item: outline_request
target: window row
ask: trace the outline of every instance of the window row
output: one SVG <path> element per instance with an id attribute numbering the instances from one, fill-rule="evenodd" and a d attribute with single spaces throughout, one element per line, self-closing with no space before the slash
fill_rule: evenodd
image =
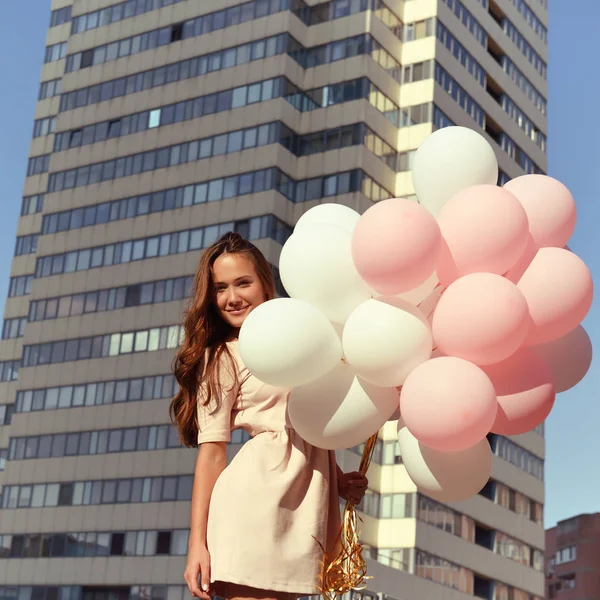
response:
<path id="1" fill-rule="evenodd" d="M 41 82 L 38 96 L 38 100 L 42 100 L 57 96 L 61 93 L 62 89 L 62 79 L 57 79 L 46 81 Z"/>
<path id="2" fill-rule="evenodd" d="M 197 77 L 209 72 L 217 71 L 286 52 L 288 45 L 293 44 L 293 38 L 286 33 L 249 43 L 228 48 L 182 61 L 169 64 L 91 86 L 63 93 L 60 102 L 60 112 L 102 102 L 171 83 Z"/>
<path id="3" fill-rule="evenodd" d="M 16 317 L 18 318 L 4 319 L 3 323 L 2 334 L 1 339 L 13 339 L 21 337 L 24 335 L 24 329 L 27 322 L 27 317 Z"/>
<path id="4" fill-rule="evenodd" d="M 38 245 L 39 234 L 28 234 L 30 235 L 17 236 L 16 240 L 14 256 L 18 256 L 36 253 Z"/>
<path id="5" fill-rule="evenodd" d="M 43 215 L 42 234 L 51 234 L 135 217 L 152 213 L 161 212 L 201 203 L 221 200 L 225 198 L 276 189 L 282 176 L 276 168 L 269 168 L 176 188 L 172 188 L 148 194 L 96 204 L 90 206 Z"/>
<path id="6" fill-rule="evenodd" d="M 455 123 L 442 111 L 438 107 L 434 105 L 433 114 L 433 127 L 434 131 L 441 128 L 455 126 Z"/>
<path id="7" fill-rule="evenodd" d="M 294 202 L 299 202 L 341 194 L 360 191 L 367 176 L 358 171 L 347 172 L 306 180 L 294 180 L 275 167 L 190 185 L 103 203 L 84 208 L 80 208 L 44 215 L 42 223 L 42 234 L 50 234 L 120 220 L 132 218 L 142 215 L 170 210 L 201 203 L 217 201 L 227 198 L 275 189 Z M 366 136 L 364 143 L 371 150 L 387 162 L 387 145 L 373 136 Z"/>
<path id="8" fill-rule="evenodd" d="M 511 0 L 511 2 L 541 40 L 547 45 L 547 29 L 534 12 L 529 6 L 525 0 Z"/>
<path id="9" fill-rule="evenodd" d="M 363 499 L 357 508 L 365 514 L 380 519 L 389 519 L 414 518 L 414 503 L 417 495 L 413 493 L 380 494 L 370 489 L 368 489 Z"/>
<path id="10" fill-rule="evenodd" d="M 27 367 L 106 357 L 142 352 L 150 352 L 177 348 L 181 342 L 183 334 L 182 328 L 177 325 L 173 325 L 122 333 L 116 333 L 49 342 L 24 346 L 22 366 Z"/>
<path id="11" fill-rule="evenodd" d="M 372 462 L 381 465 L 395 465 L 402 464 L 402 460 L 400 452 L 400 446 L 398 440 L 389 440 L 385 441 L 379 438 L 376 441 L 372 456 Z M 365 444 L 363 443 L 350 449 L 351 451 L 362 456 Z"/>
<path id="12" fill-rule="evenodd" d="M 112 180 L 160 169 L 263 146 L 278 142 L 282 125 L 279 121 L 242 129 L 192 141 L 160 148 L 110 160 L 50 174 L 48 182 L 48 192 L 55 192 L 90 185 L 104 181 Z"/>
<path id="13" fill-rule="evenodd" d="M 0 382 L 16 381 L 18 378 L 18 372 L 21 364 L 21 360 L 10 360 L 6 361 L 0 361 Z"/>
<path id="14" fill-rule="evenodd" d="M 12 421 L 12 416 L 15 411 L 15 404 L 2 404 L 0 407 L 0 426 L 9 425 Z"/>
<path id="15" fill-rule="evenodd" d="M 279 192 L 293 202 L 307 201 L 360 191 L 367 198 L 375 202 L 392 197 L 392 193 L 376 182 L 360 169 L 356 169 L 347 172 L 317 177 L 305 180 L 295 181 L 280 171 L 281 176 L 277 188 Z"/>
<path id="16" fill-rule="evenodd" d="M 313 48 L 305 48 L 287 33 L 211 53 L 92 86 L 64 93 L 61 97 L 60 112 L 139 92 L 143 90 L 194 77 L 210 72 L 228 68 L 278 54 L 287 53 L 305 68 L 311 67 L 359 55 L 368 54 L 399 82 L 401 66 L 378 42 L 368 34 L 364 34 Z M 66 149 L 68 142 L 62 140 L 54 149 Z"/>
<path id="17" fill-rule="evenodd" d="M 488 499 L 502 507 L 528 519 L 543 527 L 543 505 L 531 499 L 522 493 L 515 490 L 499 482 L 490 479 L 486 485 L 478 494 Z"/>
<path id="18" fill-rule="evenodd" d="M 97 123 L 69 131 L 59 132 L 55 135 L 54 152 L 61 151 L 128 135 L 155 128 L 230 110 L 280 97 L 286 86 L 283 78 L 279 77 L 203 96 L 107 121 Z"/>
<path id="19" fill-rule="evenodd" d="M 364 123 L 357 123 L 340 127 L 337 127 L 300 136 L 294 134 L 283 140 L 282 145 L 296 156 L 306 156 L 357 145 L 363 145 L 392 168 L 395 163 L 396 151 Z"/>
<path id="20" fill-rule="evenodd" d="M 378 41 L 369 34 L 362 34 L 352 37 L 309 48 L 303 46 L 293 38 L 289 37 L 287 53 L 304 68 L 310 68 L 362 55 L 369 55 L 397 81 L 401 82 L 402 65 L 380 45 Z"/>
<path id="21" fill-rule="evenodd" d="M 50 28 L 67 23 L 72 20 L 72 5 L 71 5 L 51 11 Z"/>
<path id="22" fill-rule="evenodd" d="M 36 277 L 42 277 L 109 266 L 204 249 L 211 245 L 222 235 L 229 231 L 237 231 L 249 239 L 254 240 L 268 238 L 274 239 L 282 244 L 291 234 L 291 228 L 272 215 L 267 215 L 234 222 L 229 222 L 142 238 L 37 258 L 36 269 Z"/>
<path id="23" fill-rule="evenodd" d="M 366 99 L 394 125 L 399 128 L 399 106 L 384 94 L 366 77 L 365 77 L 304 91 L 290 83 L 287 92 L 284 96 L 289 103 L 301 112 L 306 112 L 359 99 Z"/>
<path id="24" fill-rule="evenodd" d="M 377 548 L 365 546 L 366 555 L 384 565 L 407 572 L 473 596 L 498 600 L 543 600 L 541 598 L 519 589 L 475 574 L 470 570 L 453 563 L 447 560 L 415 548 Z M 375 595 L 362 594 L 368 598 Z"/>
<path id="25" fill-rule="evenodd" d="M 534 162 L 506 133 L 502 132 L 500 136 L 499 144 L 504 151 L 528 174 L 539 174 L 543 172 Z"/>
<path id="26" fill-rule="evenodd" d="M 138 451 L 161 450 L 180 447 L 176 428 L 170 424 L 91 431 L 63 433 L 11 438 L 8 453 L 8 460 L 23 460 L 114 453 Z"/>
<path id="27" fill-rule="evenodd" d="M 555 564 L 560 565 L 569 562 L 575 561 L 577 557 L 577 549 L 575 545 L 574 545 L 560 549 L 556 552 L 555 559 Z"/>
<path id="28" fill-rule="evenodd" d="M 180 41 L 202 35 L 280 12 L 287 9 L 289 0 L 254 0 L 249 2 L 190 19 L 183 22 L 167 26 L 90 49 L 67 56 L 66 67 L 66 72 L 70 72 L 115 60 L 122 57 L 132 55 Z"/>
<path id="29" fill-rule="evenodd" d="M 547 79 L 547 63 L 537 54 L 533 48 L 525 38 L 513 24 L 513 23 L 505 17 L 502 21 L 502 26 L 505 33 L 532 65 L 539 74 L 545 79 Z"/>
<path id="30" fill-rule="evenodd" d="M 46 47 L 45 50 L 44 62 L 45 64 L 63 59 L 67 53 L 67 42 L 62 42 Z"/>
<path id="31" fill-rule="evenodd" d="M 50 159 L 51 154 L 48 154 L 29 158 L 27 172 L 27 176 L 37 175 L 48 172 Z"/>
<path id="32" fill-rule="evenodd" d="M 190 296 L 190 290 L 193 283 L 193 276 L 187 276 L 111 288 L 31 301 L 29 307 L 28 321 L 32 322 L 93 313 L 116 310 L 137 306 L 182 300 Z"/>
<path id="33" fill-rule="evenodd" d="M 5 586 L 0 585 L 0 600 L 150 600 L 187 600 L 190 594 L 186 585 L 184 597 L 184 586 L 162 585 L 99 586 Z"/>
<path id="34" fill-rule="evenodd" d="M 530 157 L 521 150 L 514 142 L 514 141 L 503 132 L 501 132 L 495 141 L 499 144 L 502 149 L 528 174 L 542 174 L 543 172 L 533 161 Z M 433 115 L 433 120 L 434 130 L 445 127 L 453 126 L 456 124 L 436 106 L 434 106 Z M 510 179 L 506 174 L 500 171 L 499 173 L 498 184 L 502 185 Z"/>
<path id="35" fill-rule="evenodd" d="M 540 149 L 546 153 L 547 138 L 534 124 L 516 104 L 505 94 L 503 94 L 501 100 L 502 107 L 504 110 L 511 118 Z"/>
<path id="36" fill-rule="evenodd" d="M 12 277 L 10 279 L 8 297 L 15 297 L 27 295 L 31 292 L 31 284 L 34 278 L 32 274 L 25 275 Z"/>
<path id="37" fill-rule="evenodd" d="M 476 80 L 482 87 L 485 87 L 486 81 L 486 75 L 485 71 L 475 59 L 453 35 L 439 19 L 436 28 L 437 38 L 447 49 L 463 66 Z"/>
<path id="38" fill-rule="evenodd" d="M 15 409 L 16 413 L 24 413 L 87 406 L 97 406 L 118 403 L 144 401 L 170 398 L 174 396 L 177 389 L 177 385 L 174 375 L 170 374 L 88 383 L 77 385 L 69 385 L 57 387 L 17 391 Z"/>
<path id="39" fill-rule="evenodd" d="M 417 514 L 418 520 L 485 548 L 499 555 L 541 572 L 543 570 L 544 558 L 543 551 L 532 547 L 502 532 L 482 526 L 473 519 L 427 497 L 419 495 Z"/>
<path id="40" fill-rule="evenodd" d="M 498 180 L 497 185 L 501 187 L 508 183 L 511 179 L 505 172 L 500 169 L 499 168 Z"/>
<path id="41" fill-rule="evenodd" d="M 45 118 L 34 120 L 33 138 L 45 136 L 54 132 L 55 128 L 55 117 L 49 117 Z"/>
<path id="42" fill-rule="evenodd" d="M 317 25 L 321 23 L 345 17 L 369 10 L 373 12 L 393 33 L 397 34 L 402 27 L 402 22 L 398 16 L 390 10 L 382 0 L 334 0 L 314 5 L 309 5 L 301 0 L 294 3 L 293 11 L 307 26 Z"/>
<path id="43" fill-rule="evenodd" d="M 41 212 L 43 211 L 44 194 L 40 194 L 38 195 L 26 196 L 22 198 L 21 212 L 20 215 L 24 216 Z"/>
<path id="44" fill-rule="evenodd" d="M 544 480 L 544 461 L 507 438 L 494 434 L 488 434 L 488 440 L 495 455 L 503 459 L 529 474 L 540 480 Z"/>
<path id="45" fill-rule="evenodd" d="M 146 556 L 169 555 L 183 556 L 187 554 L 189 530 L 159 531 L 148 531 L 105 532 L 17 534 L 0 536 L 0 558 L 38 558 L 120 556 Z"/>
<path id="46" fill-rule="evenodd" d="M 191 500 L 193 479 L 192 475 L 166 476 L 103 480 L 96 480 L 56 483 L 45 483 L 30 485 L 18 485 L 4 486 L 1 495 L 1 508 L 6 509 L 92 505 L 122 503 L 141 503 Z"/>
<path id="47" fill-rule="evenodd" d="M 384 95 L 367 79 L 363 78 L 307 92 L 303 92 L 283 76 L 192 99 L 112 120 L 89 125 L 83 128 L 57 133 L 55 137 L 54 152 L 60 151 L 127 135 L 154 128 L 229 110 L 276 98 L 283 97 L 300 110 L 309 110 L 362 98 L 368 98 L 372 104 L 398 126 L 398 107 Z M 296 101 L 300 97 L 302 102 Z"/>
<path id="48" fill-rule="evenodd" d="M 487 48 L 487 35 L 486 31 L 467 9 L 460 0 L 443 0 L 444 4 L 449 8 L 463 25 L 475 38 L 483 48 Z"/>
<path id="49" fill-rule="evenodd" d="M 434 70 L 435 60 L 428 60 L 417 63 L 414 63 L 404 66 L 403 69 L 402 79 L 400 83 L 406 84 L 420 81 L 432 78 L 434 77 Z"/>
<path id="50" fill-rule="evenodd" d="M 503 69 L 511 79 L 521 90 L 534 105 L 543 115 L 547 115 L 547 101 L 542 95 L 516 65 L 505 55 L 503 55 L 501 64 Z"/>
<path id="51" fill-rule="evenodd" d="M 479 104 L 475 102 L 471 96 L 465 91 L 447 71 L 436 62 L 435 67 L 435 80 L 475 122 L 483 129 L 485 129 L 485 113 Z"/>
<path id="52" fill-rule="evenodd" d="M 170 5 L 183 1 L 184 0 L 127 0 L 127 1 L 75 17 L 72 22 L 71 35 L 80 33 L 123 20 Z"/>
<path id="53" fill-rule="evenodd" d="M 405 24 L 403 28 L 402 36 L 400 39 L 405 42 L 414 41 L 435 35 L 436 21 L 433 17 L 425 20 Z"/>

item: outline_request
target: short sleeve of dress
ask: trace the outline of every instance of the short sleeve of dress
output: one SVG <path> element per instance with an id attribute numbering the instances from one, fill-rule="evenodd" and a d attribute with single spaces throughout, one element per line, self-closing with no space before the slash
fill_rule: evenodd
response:
<path id="1" fill-rule="evenodd" d="M 198 428 L 198 444 L 206 442 L 229 442 L 231 437 L 231 421 L 232 411 L 237 398 L 238 388 L 236 378 L 225 355 L 222 355 L 219 366 L 220 394 L 220 406 L 216 409 L 217 403 L 213 398 L 208 406 L 202 403 L 206 388 L 201 385 L 197 406 Z"/>

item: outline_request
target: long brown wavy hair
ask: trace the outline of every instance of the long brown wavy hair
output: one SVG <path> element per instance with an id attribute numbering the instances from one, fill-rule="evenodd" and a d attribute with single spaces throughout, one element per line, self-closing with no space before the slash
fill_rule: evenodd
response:
<path id="1" fill-rule="evenodd" d="M 275 298 L 275 284 L 271 267 L 259 249 L 236 233 L 226 233 L 203 253 L 196 272 L 190 303 L 184 315 L 184 339 L 175 357 L 172 370 L 179 385 L 179 390 L 171 402 L 169 410 L 171 421 L 177 426 L 182 443 L 188 447 L 197 447 L 198 426 L 197 407 L 199 402 L 208 407 L 214 398 L 214 413 L 221 408 L 221 392 L 220 373 L 221 357 L 225 355 L 227 366 L 235 376 L 233 358 L 226 345 L 227 341 L 231 334 L 231 327 L 221 318 L 215 303 L 216 294 L 212 280 L 212 269 L 217 258 L 224 254 L 242 254 L 251 261 L 262 284 L 267 300 Z M 201 385 L 203 389 L 200 397 Z"/>

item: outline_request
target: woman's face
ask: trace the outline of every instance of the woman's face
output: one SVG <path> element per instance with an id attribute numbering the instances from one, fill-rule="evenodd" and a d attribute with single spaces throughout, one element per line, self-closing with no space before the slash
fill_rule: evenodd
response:
<path id="1" fill-rule="evenodd" d="M 221 318 L 233 328 L 239 329 L 250 312 L 266 300 L 264 288 L 252 262 L 242 254 L 223 254 L 214 261 L 212 272 L 212 279 L 215 292 L 215 302 Z"/>

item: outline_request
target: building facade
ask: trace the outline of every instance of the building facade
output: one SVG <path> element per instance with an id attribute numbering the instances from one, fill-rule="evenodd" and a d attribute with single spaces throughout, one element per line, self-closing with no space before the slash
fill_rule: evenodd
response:
<path id="1" fill-rule="evenodd" d="M 194 451 L 180 448 L 166 411 L 175 386 L 169 367 L 180 336 L 180 315 L 201 250 L 232 228 L 257 243 L 276 270 L 280 250 L 302 212 L 321 202 L 335 201 L 363 211 L 378 200 L 396 196 L 415 199 L 409 172 L 415 149 L 435 128 L 456 124 L 483 131 L 497 152 L 501 183 L 518 175 L 546 171 L 547 0 L 203 0 L 53 0 L 0 347 L 0 597 L 23 600 L 182 599 Z M 442 505 L 416 493 L 402 466 L 393 423 L 383 428 L 370 472 L 370 490 L 361 507 L 371 574 L 368 591 L 403 600 L 485 598 L 492 600 L 539 600 L 544 594 L 543 466 L 544 444 L 542 430 L 514 438 L 490 436 L 495 457 L 492 480 L 479 496 L 458 505 Z M 339 453 L 343 469 L 357 468 L 360 449 Z M 246 437 L 235 431 L 229 450 L 233 456 Z"/>
<path id="2" fill-rule="evenodd" d="M 546 599 L 551 600 L 558 598 L 568 600 L 585 599 L 593 600 L 600 599 L 600 513 L 593 514 L 582 514 L 560 522 L 554 527 L 546 531 L 546 546 L 545 550 L 546 570 Z"/>

